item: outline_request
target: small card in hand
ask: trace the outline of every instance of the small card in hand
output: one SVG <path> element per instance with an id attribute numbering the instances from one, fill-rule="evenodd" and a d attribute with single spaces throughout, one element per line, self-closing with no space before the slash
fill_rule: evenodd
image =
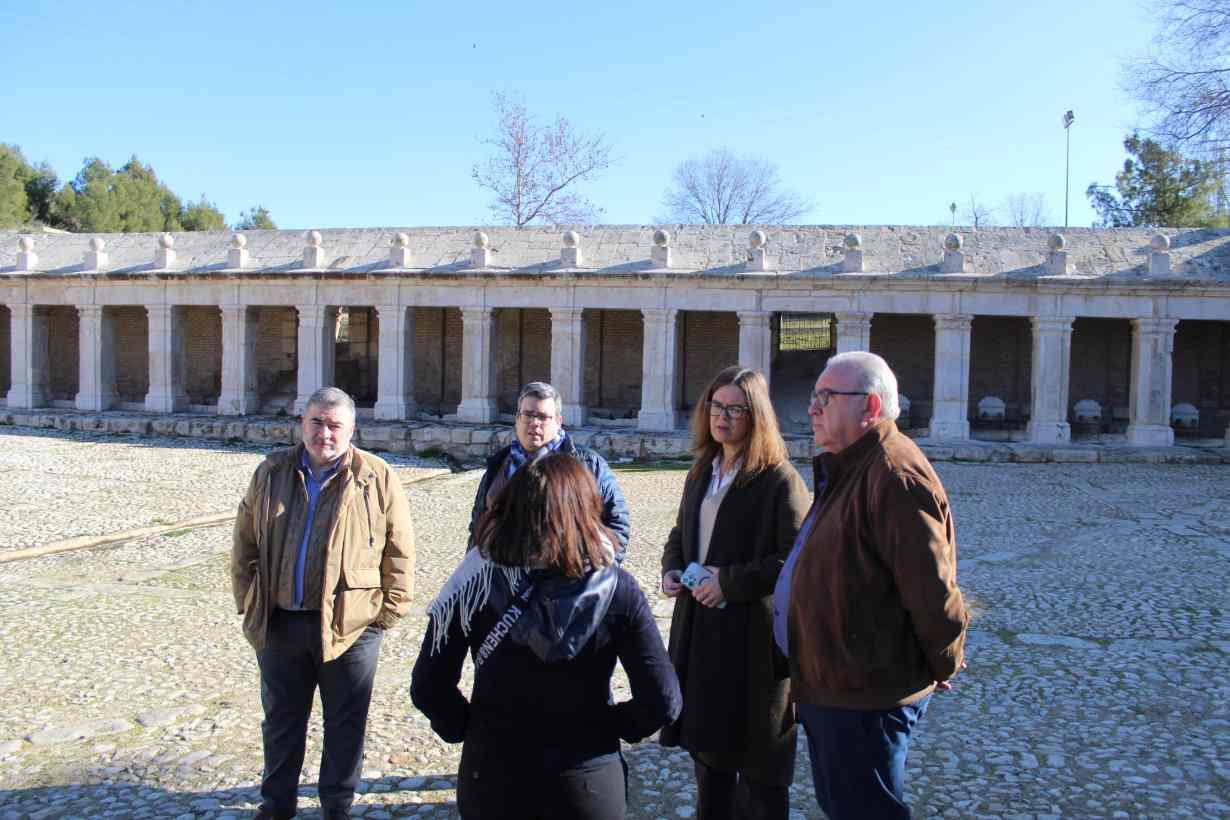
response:
<path id="1" fill-rule="evenodd" d="M 682 575 L 681 579 L 681 583 L 689 589 L 694 589 L 706 580 L 712 577 L 712 573 L 697 562 L 693 562 L 687 566 Z M 717 608 L 725 608 L 728 602 L 724 601 Z"/>

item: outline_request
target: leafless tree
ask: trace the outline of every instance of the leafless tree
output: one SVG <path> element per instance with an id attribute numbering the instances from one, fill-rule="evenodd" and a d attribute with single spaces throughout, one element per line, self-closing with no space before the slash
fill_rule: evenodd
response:
<path id="1" fill-rule="evenodd" d="M 689 158 L 676 167 L 671 187 L 665 193 L 663 203 L 665 212 L 656 221 L 667 222 L 715 224 L 779 224 L 792 222 L 812 209 L 812 203 L 796 193 L 781 188 L 776 165 L 766 159 L 748 156 L 738 157 L 726 148 L 713 150 L 699 158 Z"/>
<path id="2" fill-rule="evenodd" d="M 971 194 L 962 214 L 963 223 L 976 229 L 991 226 L 995 219 L 995 209 L 987 205 L 975 194 Z"/>
<path id="3" fill-rule="evenodd" d="M 1033 194 L 1015 193 L 1006 197 L 1002 210 L 1006 216 L 1008 224 L 1014 227 L 1042 227 L 1051 223 L 1050 215 L 1044 195 L 1040 193 Z"/>
<path id="4" fill-rule="evenodd" d="M 1153 4 L 1158 30 L 1148 54 L 1128 63 L 1125 69 L 1125 84 L 1129 92 L 1143 103 L 1152 120 L 1152 131 L 1162 144 L 1183 144 L 1188 152 L 1224 148 L 1230 145 L 1230 0 L 1154 0 Z"/>
<path id="5" fill-rule="evenodd" d="M 489 208 L 499 222 L 522 227 L 531 224 L 583 224 L 596 222 L 603 211 L 575 189 L 578 185 L 594 178 L 615 163 L 611 148 L 601 133 L 581 134 L 562 116 L 549 125 L 539 124 L 522 103 L 501 94 L 494 94 L 494 103 L 498 121 L 495 136 L 480 141 L 491 150 L 488 157 L 472 167 L 472 179 L 494 195 Z"/>

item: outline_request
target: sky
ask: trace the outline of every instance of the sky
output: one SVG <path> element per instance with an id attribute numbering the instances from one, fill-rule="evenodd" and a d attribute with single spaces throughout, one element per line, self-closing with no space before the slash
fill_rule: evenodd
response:
<path id="1" fill-rule="evenodd" d="M 0 141 L 18 144 L 32 161 L 49 161 L 64 182 L 94 155 L 116 167 L 135 154 L 185 200 L 206 196 L 233 222 L 246 208 L 263 204 L 284 229 L 493 224 L 488 195 L 471 180 L 471 167 L 486 155 L 481 140 L 494 132 L 493 92 L 518 96 L 543 122 L 565 116 L 579 131 L 604 133 L 620 162 L 583 191 L 603 208 L 606 224 L 652 223 L 678 163 L 719 147 L 776 162 L 783 183 L 814 203 L 803 224 L 950 224 L 949 202 L 963 210 L 971 195 L 994 207 L 1013 194 L 1043 194 L 1054 225 L 1064 220 L 1065 110 L 1073 109 L 1069 225 L 1088 226 L 1096 219 L 1083 192 L 1090 182 L 1110 183 L 1124 161 L 1123 137 L 1141 123 L 1135 104 L 1120 86 L 1122 63 L 1147 49 L 1154 27 L 1140 0 L 1037 0 L 1028 4 L 951 2 L 675 3 L 431 2 L 366 3 L 25 2 L 0 16 Z"/>

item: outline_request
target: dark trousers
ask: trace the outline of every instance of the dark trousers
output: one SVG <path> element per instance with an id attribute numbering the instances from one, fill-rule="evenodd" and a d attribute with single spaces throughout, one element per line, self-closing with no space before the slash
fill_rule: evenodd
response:
<path id="1" fill-rule="evenodd" d="M 606 755 L 561 771 L 535 770 L 519 763 L 505 750 L 489 749 L 478 739 L 466 738 L 458 771 L 457 805 L 460 816 L 466 820 L 622 820 L 626 812 L 626 768 L 621 754 Z"/>
<path id="2" fill-rule="evenodd" d="M 864 819 L 869 820 L 908 820 L 910 812 L 904 798 L 905 767 L 911 733 L 927 710 L 929 696 L 913 704 L 884 711 L 869 711 L 826 708 L 797 703 L 797 717 L 806 732 L 817 801 L 830 820 Z"/>
<path id="3" fill-rule="evenodd" d="M 317 789 L 323 810 L 344 810 L 350 807 L 360 779 L 366 723 L 382 635 L 380 627 L 370 625 L 352 646 L 336 660 L 322 663 L 320 613 L 275 610 L 271 617 L 265 648 L 256 654 L 261 674 L 261 697 L 265 718 L 262 724 L 264 767 L 261 789 L 262 807 L 275 815 L 289 817 L 296 812 L 299 776 L 304 760 L 308 721 L 316 688 L 320 688 L 324 724 L 323 751 Z"/>
<path id="4" fill-rule="evenodd" d="M 698 820 L 783 820 L 789 816 L 789 802 L 788 787 L 765 784 L 752 778 L 744 771 L 727 771 L 711 767 L 693 755 L 698 793 Z"/>

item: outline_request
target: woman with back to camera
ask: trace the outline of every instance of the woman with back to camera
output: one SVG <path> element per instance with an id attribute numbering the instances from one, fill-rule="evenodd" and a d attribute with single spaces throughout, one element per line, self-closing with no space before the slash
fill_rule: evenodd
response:
<path id="1" fill-rule="evenodd" d="M 757 371 L 733 366 L 719 372 L 703 394 L 692 416 L 692 450 L 696 458 L 686 479 L 677 519 L 662 554 L 662 591 L 676 598 L 668 650 L 682 685 L 683 715 L 660 733 L 661 744 L 686 748 L 694 759 L 700 820 L 723 818 L 786 818 L 789 812 L 788 787 L 793 779 L 797 735 L 789 702 L 789 669 L 774 642 L 772 596 L 776 579 L 811 504 L 806 485 L 790 462 L 763 376 Z"/>
<path id="2" fill-rule="evenodd" d="M 430 621 L 412 677 L 411 698 L 443 740 L 464 743 L 458 775 L 457 804 L 462 818 L 579 818 L 583 820 L 614 820 L 625 816 L 625 771 L 619 740 L 640 741 L 680 714 L 680 688 L 646 599 L 632 575 L 613 564 L 615 538 L 602 524 L 603 505 L 593 476 L 575 457 L 554 453 L 522 466 L 475 526 L 475 543 L 429 608 Z M 629 677 L 632 699 L 614 704 L 609 684 L 617 657 Z M 471 700 L 467 701 L 458 688 L 467 650 L 476 666 Z"/>

